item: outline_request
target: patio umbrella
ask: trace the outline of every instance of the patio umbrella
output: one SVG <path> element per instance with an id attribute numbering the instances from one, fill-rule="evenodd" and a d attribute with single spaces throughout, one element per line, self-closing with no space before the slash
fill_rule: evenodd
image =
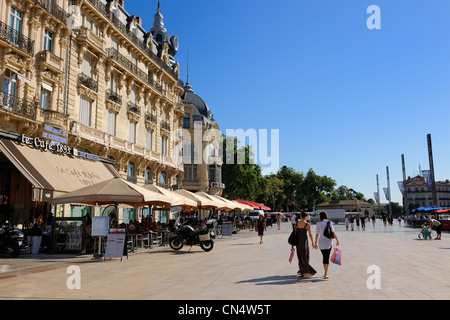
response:
<path id="1" fill-rule="evenodd" d="M 231 205 L 228 203 L 211 195 L 207 194 L 203 192 L 198 192 L 197 194 L 206 198 L 207 198 L 216 203 L 218 211 L 219 210 L 226 210 L 224 211 L 234 210 L 235 205 Z"/>
<path id="2" fill-rule="evenodd" d="M 215 195 L 211 195 L 211 197 L 212 197 L 219 200 L 224 202 L 229 206 L 230 210 L 237 210 L 244 211 L 247 206 L 227 199 L 220 196 Z"/>
<path id="3" fill-rule="evenodd" d="M 119 203 L 134 206 L 154 205 L 159 206 L 170 207 L 171 203 L 171 199 L 163 194 L 149 190 L 127 181 L 120 177 L 116 177 L 99 183 L 76 190 L 57 197 L 53 198 L 52 202 L 57 204 L 72 203 L 77 203 L 91 205 L 103 205 Z"/>
<path id="4" fill-rule="evenodd" d="M 412 212 L 431 212 L 431 211 L 443 209 L 442 207 L 435 206 L 431 206 L 429 207 L 421 207 L 413 210 Z"/>
<path id="5" fill-rule="evenodd" d="M 153 184 L 149 184 L 144 186 L 144 188 L 154 192 L 159 193 L 171 199 L 171 206 L 195 207 L 197 207 L 198 206 L 197 201 L 195 201 L 175 192 Z"/>
<path id="6" fill-rule="evenodd" d="M 187 198 L 197 202 L 197 207 L 205 209 L 215 209 L 218 207 L 217 203 L 211 200 L 210 199 L 198 194 L 199 193 L 194 193 L 184 189 L 179 189 L 174 191 L 174 192 Z"/>

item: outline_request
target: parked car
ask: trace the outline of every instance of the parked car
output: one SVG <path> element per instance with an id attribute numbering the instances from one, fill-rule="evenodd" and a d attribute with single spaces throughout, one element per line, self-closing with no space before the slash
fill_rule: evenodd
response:
<path id="1" fill-rule="evenodd" d="M 262 210 L 251 210 L 250 212 L 249 210 L 247 214 L 248 216 L 252 221 L 256 221 L 258 220 L 260 215 L 263 215 L 264 217 L 264 211 Z"/>

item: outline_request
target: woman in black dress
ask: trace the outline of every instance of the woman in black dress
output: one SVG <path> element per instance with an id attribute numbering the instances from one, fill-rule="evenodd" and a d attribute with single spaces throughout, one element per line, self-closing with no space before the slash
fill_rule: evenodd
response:
<path id="1" fill-rule="evenodd" d="M 264 232 L 266 229 L 266 222 L 263 215 L 260 215 L 256 225 L 257 233 L 258 231 L 258 236 L 260 236 L 260 244 L 264 243 L 263 242 L 263 238 Z"/>
<path id="2" fill-rule="evenodd" d="M 297 273 L 300 277 L 310 277 L 316 273 L 316 271 L 309 263 L 310 253 L 309 249 L 308 234 L 314 247 L 313 235 L 312 237 L 311 226 L 307 221 L 309 215 L 305 212 L 301 212 L 301 220 L 296 223 L 297 249 L 297 253 L 299 269 Z"/>

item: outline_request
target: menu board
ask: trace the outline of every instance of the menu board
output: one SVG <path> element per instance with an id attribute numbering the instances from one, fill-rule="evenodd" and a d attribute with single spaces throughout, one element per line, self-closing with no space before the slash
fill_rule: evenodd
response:
<path id="1" fill-rule="evenodd" d="M 95 216 L 93 217 L 92 218 L 92 231 L 91 235 L 94 236 L 107 236 L 109 232 L 109 217 L 105 217 Z"/>
<path id="2" fill-rule="evenodd" d="M 127 255 L 125 248 L 126 242 L 126 230 L 122 228 L 114 228 L 109 230 L 107 240 L 105 255 L 105 259 L 108 258 L 122 258 L 124 254 Z"/>

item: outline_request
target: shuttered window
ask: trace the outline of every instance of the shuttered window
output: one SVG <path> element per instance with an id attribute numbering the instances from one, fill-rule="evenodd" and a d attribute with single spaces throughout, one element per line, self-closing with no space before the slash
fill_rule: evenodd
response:
<path id="1" fill-rule="evenodd" d="M 90 78 L 92 78 L 92 60 L 89 56 L 85 55 L 83 59 L 82 68 L 82 73 Z"/>
<path id="2" fill-rule="evenodd" d="M 136 143 L 136 123 L 132 121 L 130 121 L 129 124 L 129 141 L 134 144 Z"/>
<path id="3" fill-rule="evenodd" d="M 80 115 L 79 119 L 80 123 L 84 125 L 89 126 L 91 125 L 91 101 L 83 97 L 80 97 Z"/>
<path id="4" fill-rule="evenodd" d="M 147 131 L 146 140 L 146 147 L 148 150 L 152 150 L 152 133 L 149 129 L 149 131 Z"/>
<path id="5" fill-rule="evenodd" d="M 108 110 L 108 134 L 115 136 L 116 130 L 116 113 L 110 110 Z"/>

